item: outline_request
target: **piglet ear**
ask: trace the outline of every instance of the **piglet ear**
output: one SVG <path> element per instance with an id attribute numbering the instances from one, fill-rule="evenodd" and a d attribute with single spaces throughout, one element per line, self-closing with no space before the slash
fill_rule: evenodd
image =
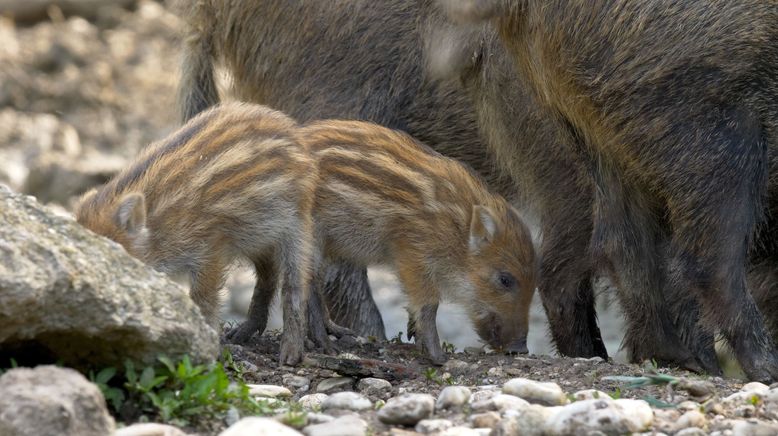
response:
<path id="1" fill-rule="evenodd" d="M 146 223 L 146 212 L 145 197 L 140 193 L 131 193 L 125 195 L 121 200 L 116 213 L 115 219 L 119 228 L 130 234 L 137 233 L 145 227 Z"/>
<path id="2" fill-rule="evenodd" d="M 497 221 L 492 210 L 485 206 L 475 205 L 472 210 L 471 224 L 470 228 L 469 245 L 471 251 L 477 251 L 486 244 L 494 240 L 495 235 L 497 231 Z"/>

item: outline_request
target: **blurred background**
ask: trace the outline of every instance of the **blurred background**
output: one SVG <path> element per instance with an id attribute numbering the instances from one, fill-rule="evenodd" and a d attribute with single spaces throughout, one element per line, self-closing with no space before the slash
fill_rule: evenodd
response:
<path id="1" fill-rule="evenodd" d="M 129 0 L 0 0 L 0 36 L 0 182 L 19 192 L 29 194 L 67 214 L 79 195 L 94 186 L 105 182 L 145 145 L 164 136 L 177 127 L 176 88 L 179 60 L 177 45 L 180 22 L 161 2 Z M 406 330 L 405 300 L 391 271 L 373 268 L 369 273 L 374 297 L 383 315 L 388 338 Z M 463 312 L 453 305 L 445 303 L 438 318 L 441 338 L 459 348 L 481 345 Z M 253 272 L 237 266 L 227 285 L 230 291 L 224 305 L 224 320 L 239 321 L 246 312 L 253 288 Z M 623 353 L 617 354 L 622 336 L 622 318 L 615 304 L 610 304 L 611 292 L 601 291 L 597 301 L 600 325 L 609 353 L 618 360 L 624 360 Z M 547 336 L 547 323 L 537 296 L 533 304 L 528 347 L 532 354 L 555 354 Z M 281 328 L 280 309 L 275 307 L 269 328 Z M 226 79 L 222 96 L 230 98 Z"/>

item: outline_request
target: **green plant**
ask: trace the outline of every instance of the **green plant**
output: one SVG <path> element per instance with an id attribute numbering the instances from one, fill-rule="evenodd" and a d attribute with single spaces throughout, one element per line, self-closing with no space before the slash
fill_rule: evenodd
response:
<path id="1" fill-rule="evenodd" d="M 613 392 L 609 393 L 610 397 L 615 400 L 620 399 L 622 395 L 621 389 L 618 387 L 616 387 Z"/>
<path id="2" fill-rule="evenodd" d="M 437 369 L 431 367 L 424 370 L 424 375 L 426 379 L 440 385 L 446 384 L 451 385 L 455 384 L 454 378 L 449 375 L 442 377 L 438 374 Z"/>
<path id="3" fill-rule="evenodd" d="M 403 343 L 402 338 L 403 331 L 399 331 L 396 336 L 392 337 L 389 341 L 390 343 L 395 344 L 401 344 Z"/>
<path id="4" fill-rule="evenodd" d="M 442 342 L 442 347 L 444 351 L 444 352 L 454 354 L 452 353 L 456 353 L 456 347 L 452 344 L 445 341 Z"/>
<path id="5" fill-rule="evenodd" d="M 230 381 L 223 365 L 219 362 L 209 365 L 193 365 L 187 355 L 179 361 L 175 362 L 165 357 L 159 357 L 159 364 L 138 368 L 130 361 L 125 362 L 123 377 L 117 377 L 117 371 L 113 368 L 105 368 L 96 374 L 90 373 L 90 378 L 97 384 L 108 400 L 116 413 L 123 412 L 130 403 L 136 412 L 136 418 L 146 417 L 181 426 L 192 425 L 220 418 L 233 406 L 242 414 L 265 415 L 271 414 L 281 405 L 255 399 L 249 395 L 249 389 L 242 380 Z"/>

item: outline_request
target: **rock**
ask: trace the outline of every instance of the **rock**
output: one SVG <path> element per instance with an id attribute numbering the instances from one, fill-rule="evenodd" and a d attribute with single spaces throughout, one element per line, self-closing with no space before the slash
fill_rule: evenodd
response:
<path id="1" fill-rule="evenodd" d="M 302 396 L 298 401 L 299 404 L 306 409 L 313 410 L 317 410 L 321 409 L 323 402 L 329 397 L 327 394 L 319 393 Z"/>
<path id="2" fill-rule="evenodd" d="M 392 387 L 391 383 L 385 380 L 377 378 L 368 377 L 360 380 L 357 385 L 357 389 L 364 395 L 383 399 L 387 398 L 391 395 Z"/>
<path id="3" fill-rule="evenodd" d="M 769 393 L 770 387 L 760 382 L 751 382 L 746 384 L 741 388 L 741 392 L 749 392 L 761 394 L 763 395 Z"/>
<path id="4" fill-rule="evenodd" d="M 693 427 L 689 428 L 687 428 L 679 431 L 674 435 L 676 436 L 706 436 L 708 433 L 703 430 L 699 428 Z"/>
<path id="5" fill-rule="evenodd" d="M 242 419 L 222 432 L 219 436 L 300 436 L 301 433 L 292 428 L 285 425 L 273 419 L 258 417 L 248 417 Z"/>
<path id="6" fill-rule="evenodd" d="M 501 393 L 497 388 L 491 388 L 485 389 L 482 387 L 476 391 L 472 393 L 470 399 L 470 403 L 477 403 L 482 401 L 487 400 Z"/>
<path id="7" fill-rule="evenodd" d="M 705 428 L 707 425 L 707 420 L 704 414 L 696 410 L 692 410 L 686 412 L 679 418 L 675 424 L 674 428 L 677 430 L 685 429 L 690 427 Z"/>
<path id="8" fill-rule="evenodd" d="M 356 411 L 366 410 L 372 408 L 372 402 L 362 395 L 354 392 L 339 392 L 329 396 L 322 404 L 322 410 L 337 409 L 342 409 Z"/>
<path id="9" fill-rule="evenodd" d="M 475 428 L 487 428 L 492 429 L 496 428 L 500 421 L 500 414 L 496 412 L 490 411 L 471 415 L 469 419 L 471 424 Z"/>
<path id="10" fill-rule="evenodd" d="M 543 435 L 548 422 L 549 418 L 561 407 L 547 407 L 533 404 L 529 404 L 523 408 L 504 411 L 504 418 L 497 427 L 497 434 Z M 500 429 L 513 431 L 513 433 L 500 433 Z M 519 429 L 517 434 L 514 429 Z"/>
<path id="11" fill-rule="evenodd" d="M 62 436 L 103 436 L 113 434 L 115 424 L 106 407 L 105 399 L 98 388 L 75 370 L 50 366 L 40 366 L 33 369 L 21 368 L 8 370 L 0 378 L 0 435 L 27 436 L 53 435 Z"/>
<path id="12" fill-rule="evenodd" d="M 469 367 L 469 363 L 459 360 L 455 359 L 451 359 L 446 362 L 443 366 L 443 371 L 448 372 L 454 375 L 461 375 L 467 372 Z"/>
<path id="13" fill-rule="evenodd" d="M 71 157 L 58 153 L 46 153 L 31 163 L 28 174 L 21 192 L 35 196 L 39 201 L 44 203 L 55 202 L 67 206 L 72 198 L 108 181 L 126 165 L 126 161 L 120 157 L 93 153 Z"/>
<path id="14" fill-rule="evenodd" d="M 127 358 L 143 364 L 153 364 L 161 354 L 174 358 L 187 353 L 194 363 L 210 362 L 219 354 L 217 333 L 206 324 L 199 310 L 182 287 L 128 255 L 122 247 L 85 229 L 72 220 L 55 215 L 31 198 L 12 193 L 0 184 L 0 267 L 0 351 L 22 354 L 29 349 L 45 349 L 67 365 L 118 366 Z"/>
<path id="15" fill-rule="evenodd" d="M 736 407 L 734 411 L 734 416 L 739 417 L 748 418 L 756 416 L 756 407 L 751 404 L 745 404 Z"/>
<path id="16" fill-rule="evenodd" d="M 677 405 L 678 410 L 685 411 L 683 412 L 690 411 L 699 411 L 701 407 L 699 403 L 692 401 L 687 400 L 682 402 Z"/>
<path id="17" fill-rule="evenodd" d="M 566 404 L 568 400 L 565 394 L 562 390 L 556 383 L 544 382 L 537 382 L 532 380 L 521 378 L 514 378 L 505 383 L 502 389 L 502 393 L 516 396 L 525 400 L 531 403 L 553 406 Z"/>
<path id="18" fill-rule="evenodd" d="M 308 378 L 291 374 L 285 374 L 282 378 L 284 384 L 293 388 L 303 391 L 307 390 L 309 387 L 311 382 Z"/>
<path id="19" fill-rule="evenodd" d="M 321 413 L 310 412 L 306 414 L 308 423 L 309 425 L 325 423 L 330 422 L 336 419 L 336 418 L 330 415 L 325 414 Z"/>
<path id="20" fill-rule="evenodd" d="M 472 429 L 472 428 L 457 426 L 459 427 L 453 427 L 443 431 L 444 432 L 439 433 L 440 436 L 488 436 L 490 433 L 484 433 L 478 429 Z"/>
<path id="21" fill-rule="evenodd" d="M 697 380 L 683 379 L 676 385 L 677 389 L 683 390 L 689 393 L 690 396 L 700 399 L 705 399 L 711 396 L 715 391 L 715 385 L 709 381 L 703 380 Z"/>
<path id="22" fill-rule="evenodd" d="M 743 421 L 737 421 L 732 428 L 732 436 L 768 436 L 778 434 L 778 424 L 757 420 L 747 420 Z"/>
<path id="23" fill-rule="evenodd" d="M 594 389 L 588 389 L 584 390 L 578 391 L 573 394 L 573 398 L 577 401 L 586 400 L 611 398 L 607 393 Z"/>
<path id="24" fill-rule="evenodd" d="M 316 389 L 317 393 L 331 393 L 352 390 L 354 383 L 354 379 L 347 377 L 334 377 L 325 379 L 319 382 Z"/>
<path id="25" fill-rule="evenodd" d="M 486 400 L 480 401 L 476 403 L 471 403 L 471 407 L 474 412 L 491 411 L 496 411 L 503 412 L 507 410 L 515 410 L 523 408 L 530 404 L 527 401 L 512 395 L 498 394 Z"/>
<path id="26" fill-rule="evenodd" d="M 424 434 L 436 433 L 444 431 L 452 427 L 453 425 L 449 420 L 443 419 L 423 419 L 416 424 L 415 428 L 414 428 L 416 432 Z"/>
<path id="27" fill-rule="evenodd" d="M 748 391 L 747 392 L 741 391 L 732 394 L 724 398 L 720 402 L 724 408 L 733 409 L 742 405 L 752 405 L 761 402 L 763 394 L 758 392 Z M 768 391 L 764 394 L 770 393 Z"/>
<path id="28" fill-rule="evenodd" d="M 303 429 L 303 433 L 307 436 L 366 436 L 368 427 L 366 422 L 357 416 L 351 415 L 347 415 L 326 423 L 310 425 Z"/>
<path id="29" fill-rule="evenodd" d="M 270 385 L 248 384 L 249 394 L 256 397 L 271 398 L 288 398 L 292 396 L 292 393 L 289 389 L 282 386 Z"/>
<path id="30" fill-rule="evenodd" d="M 446 386 L 440 393 L 435 405 L 436 409 L 456 409 L 460 408 L 467 403 L 471 396 L 471 392 L 469 388 L 462 386 Z"/>
<path id="31" fill-rule="evenodd" d="M 616 433 L 620 434 L 646 431 L 653 424 L 653 412 L 651 408 L 645 401 L 628 399 L 610 400 L 601 399 L 580 401 L 558 408 L 546 421 L 546 432 L 553 434 L 578 434 L 598 431 L 608 434 Z"/>
<path id="32" fill-rule="evenodd" d="M 155 423 L 141 423 L 129 425 L 131 426 L 118 429 L 114 434 L 114 436 L 186 436 L 186 433 L 179 429 L 170 425 Z"/>
<path id="33" fill-rule="evenodd" d="M 379 410 L 377 415 L 379 420 L 384 423 L 390 425 L 402 425 L 413 426 L 421 420 L 427 418 L 432 414 L 435 400 L 430 394 L 405 394 L 400 396 L 389 399 L 384 407 Z"/>

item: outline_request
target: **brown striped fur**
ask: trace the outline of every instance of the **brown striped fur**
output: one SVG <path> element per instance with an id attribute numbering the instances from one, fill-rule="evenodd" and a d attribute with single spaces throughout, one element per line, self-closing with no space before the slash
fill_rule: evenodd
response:
<path id="1" fill-rule="evenodd" d="M 77 219 L 84 226 L 123 245 L 129 253 L 161 271 L 171 273 L 188 273 L 191 283 L 191 294 L 209 323 L 218 328 L 219 292 L 223 285 L 226 270 L 236 258 L 244 258 L 254 263 L 258 276 L 257 287 L 272 296 L 275 292 L 275 276 L 282 274 L 284 290 L 284 331 L 280 355 L 282 363 L 295 364 L 302 358 L 305 304 L 309 287 L 312 233 L 311 209 L 316 177 L 315 166 L 310 156 L 291 138 L 297 123 L 280 112 L 259 106 L 229 104 L 203 113 L 164 140 L 150 146 L 126 169 L 99 190 L 86 194 L 77 210 Z"/>
<path id="2" fill-rule="evenodd" d="M 226 104 L 201 114 L 165 140 L 149 147 L 132 165 L 98 191 L 86 195 L 77 211 L 79 223 L 122 244 L 132 254 L 163 272 L 189 272 L 192 279 L 192 295 L 209 321 L 214 322 L 225 269 L 239 256 L 254 262 L 258 279 L 246 329 L 239 334 L 265 329 L 268 306 L 276 291 L 275 276 L 283 271 L 284 321 L 281 361 L 295 364 L 302 357 L 302 331 L 308 284 L 317 285 L 319 274 L 310 275 L 311 267 L 318 271 L 325 259 L 346 260 L 361 265 L 385 264 L 394 267 L 409 298 L 411 311 L 417 321 L 417 339 L 435 363 L 444 361 L 434 320 L 439 300 L 447 297 L 464 305 L 482 338 L 493 346 L 526 352 L 528 310 L 535 287 L 536 261 L 530 233 L 513 208 L 466 167 L 440 155 L 405 134 L 370 123 L 353 121 L 320 121 L 299 127 L 283 114 L 258 105 Z"/>
<path id="3" fill-rule="evenodd" d="M 441 298 L 448 298 L 465 307 L 481 338 L 494 347 L 525 352 L 529 305 L 535 288 L 537 266 L 530 233 L 516 211 L 501 197 L 490 192 L 483 181 L 467 167 L 435 152 L 404 133 L 366 122 L 329 120 L 309 123 L 298 131 L 297 140 L 313 154 L 319 169 L 319 180 L 314 207 L 319 258 L 345 261 L 360 265 L 384 264 L 393 267 L 410 302 L 410 313 L 416 321 L 417 340 L 435 362 L 442 362 L 446 358 L 440 348 L 435 321 L 435 313 Z"/>

